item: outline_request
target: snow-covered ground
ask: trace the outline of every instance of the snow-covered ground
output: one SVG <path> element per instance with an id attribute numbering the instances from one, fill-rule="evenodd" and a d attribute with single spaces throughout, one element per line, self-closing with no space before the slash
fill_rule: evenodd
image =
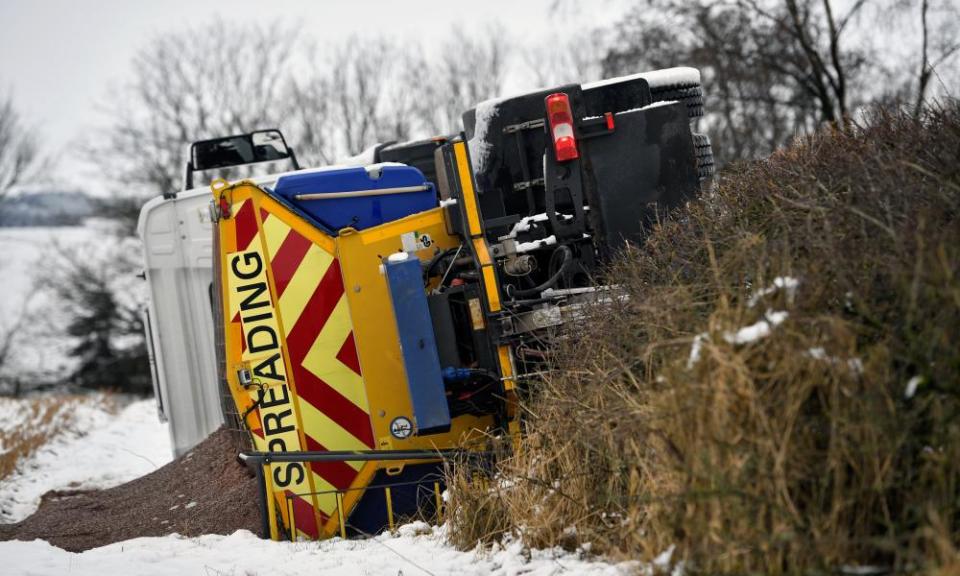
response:
<path id="1" fill-rule="evenodd" d="M 179 575 L 260 575 L 281 576 L 320 575 L 328 576 L 387 575 L 392 576 L 437 575 L 504 575 L 552 576 L 557 574 L 618 575 L 635 572 L 639 566 L 635 563 L 614 565 L 582 560 L 575 555 L 556 551 L 535 551 L 527 555 L 519 543 L 492 551 L 459 552 L 445 543 L 444 528 L 432 529 L 422 524 L 411 524 L 399 528 L 396 535 L 383 535 L 367 540 L 332 540 L 304 543 L 273 542 L 260 539 L 246 530 L 226 536 L 208 535 L 195 538 L 172 537 L 135 539 L 76 554 L 63 551 L 39 540 L 27 543 L 0 543 L 0 552 L 5 558 L 4 567 L 10 574 L 100 576 L 106 574 L 136 574 L 142 576 Z"/>
<path id="2" fill-rule="evenodd" d="M 35 399 L 0 399 L 0 420 L 8 431 L 11 423 L 32 427 L 45 426 L 58 432 L 31 456 L 20 462 L 15 472 L 0 482 L 0 522 L 17 522 L 35 511 L 43 494 L 51 490 L 105 488 L 118 485 L 153 471 L 172 460 L 172 455 L 167 424 L 159 422 L 155 403 L 152 399 L 133 402 L 115 413 L 112 399 L 98 395 L 79 399 L 70 397 L 52 419 L 42 423 L 22 416 L 28 413 L 27 405 Z"/>
<path id="3" fill-rule="evenodd" d="M 639 566 L 635 563 L 611 564 L 583 559 L 579 555 L 558 550 L 528 551 L 518 542 L 491 550 L 458 551 L 446 543 L 445 527 L 433 528 L 421 522 L 400 527 L 394 535 L 384 534 L 368 540 L 334 540 L 295 543 L 266 541 L 245 530 L 227 536 L 209 535 L 192 538 L 171 535 L 159 538 L 138 538 L 79 553 L 67 552 L 42 540 L 0 542 L 0 574 L 45 576 L 125 574 L 152 575 L 358 575 L 362 574 L 407 575 L 543 575 L 568 574 L 611 575 L 634 573 Z M 43 492 L 57 489 L 110 487 L 147 473 L 170 461 L 171 448 L 166 424 L 159 424 L 153 400 L 135 401 L 115 413 L 110 410 L 110 398 L 94 396 L 85 400 L 69 400 L 61 414 L 73 416 L 52 439 L 32 456 L 21 462 L 15 474 L 0 482 L 0 508 L 4 522 L 20 520 L 34 511 Z M 27 414 L 27 399 L 0 399 L 0 432 L 19 426 L 41 425 Z"/>

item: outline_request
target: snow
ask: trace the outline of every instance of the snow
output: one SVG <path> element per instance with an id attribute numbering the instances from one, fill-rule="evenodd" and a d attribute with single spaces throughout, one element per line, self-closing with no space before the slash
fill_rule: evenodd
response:
<path id="1" fill-rule="evenodd" d="M 748 301 L 748 307 L 754 307 L 760 300 L 781 290 L 786 293 L 788 303 L 792 304 L 795 298 L 796 291 L 800 283 L 798 279 L 788 276 L 783 277 L 776 277 L 770 286 L 758 291 L 751 296 Z"/>
<path id="2" fill-rule="evenodd" d="M 679 101 L 673 100 L 665 100 L 652 103 L 645 106 L 640 107 L 622 111 L 615 114 L 617 116 L 634 112 L 639 111 L 646 111 L 661 107 L 672 105 L 677 103 Z"/>
<path id="3" fill-rule="evenodd" d="M 491 143 L 486 141 L 490 123 L 499 115 L 499 104 L 507 98 L 499 98 L 480 102 L 475 108 L 475 120 L 474 133 L 467 143 L 470 155 L 470 160 L 475 173 L 482 173 L 485 165 L 493 147 Z"/>
<path id="4" fill-rule="evenodd" d="M 567 552 L 560 549 L 530 550 L 518 541 L 509 541 L 491 548 L 460 551 L 448 544 L 447 526 L 433 527 L 421 521 L 398 527 L 394 534 L 385 533 L 366 540 L 343 540 L 338 538 L 316 542 L 272 542 L 243 530 L 227 535 L 206 535 L 190 538 L 174 534 L 162 537 L 137 538 L 78 553 L 67 552 L 42 540 L 0 542 L 0 554 L 4 559 L 2 574 L 42 576 L 124 574 L 181 576 L 187 574 L 353 575 L 357 574 L 452 575 L 551 576 L 561 573 L 607 576 L 633 574 L 646 567 L 635 561 L 613 564 L 586 557 L 584 552 Z M 76 424 L 26 461 L 14 475 L 0 483 L 0 507 L 5 511 L 3 522 L 17 521 L 34 510 L 40 495 L 48 490 L 67 488 L 95 488 L 111 486 L 149 472 L 170 460 L 171 449 L 165 425 L 158 423 L 153 400 L 134 401 L 117 414 L 110 414 L 108 398 L 95 396 L 71 405 L 68 412 L 77 414 Z M 0 420 L 5 426 L 24 425 L 28 420 L 19 416 L 28 400 L 0 399 Z M 192 500 L 183 506 L 189 510 L 197 505 Z"/>
<path id="5" fill-rule="evenodd" d="M 132 402 L 115 414 L 111 412 L 109 398 L 98 395 L 67 403 L 57 417 L 70 417 L 67 425 L 34 454 L 19 463 L 15 472 L 0 482 L 0 521 L 16 522 L 25 518 L 35 511 L 43 494 L 51 490 L 107 488 L 121 484 L 153 471 L 172 460 L 172 451 L 166 424 L 159 423 L 155 401 L 151 399 Z M 28 399 L 0 399 L 0 418 L 12 412 L 26 413 Z M 40 423 L 28 423 L 20 419 L 20 425 L 36 426 Z M 46 425 L 53 427 L 60 422 L 54 421 Z"/>
<path id="6" fill-rule="evenodd" d="M 824 348 L 820 347 L 815 347 L 806 351 L 806 354 L 813 359 L 823 361 L 833 365 L 846 365 L 847 369 L 853 373 L 858 375 L 863 373 L 863 364 L 861 358 L 850 358 L 845 360 L 828 354 Z"/>
<path id="7" fill-rule="evenodd" d="M 360 153 L 353 156 L 345 157 L 337 160 L 337 164 L 343 166 L 364 166 L 375 163 L 376 159 L 376 150 L 384 145 L 383 144 L 377 143 L 361 151 Z"/>
<path id="8" fill-rule="evenodd" d="M 539 249 L 545 247 L 557 244 L 557 239 L 555 235 L 550 235 L 545 238 L 528 242 L 522 242 L 517 244 L 515 249 L 517 253 L 523 253 Z"/>
<path id="9" fill-rule="evenodd" d="M 908 382 L 904 394 L 905 399 L 911 399 L 915 395 L 917 390 L 919 386 L 923 383 L 924 379 L 922 376 L 913 376 Z"/>
<path id="10" fill-rule="evenodd" d="M 698 69 L 687 67 L 677 67 L 606 79 L 595 82 L 583 84 L 582 89 L 587 90 L 641 78 L 646 80 L 651 89 L 676 85 L 686 86 L 691 85 L 696 85 L 700 83 L 700 73 Z"/>
<path id="11" fill-rule="evenodd" d="M 639 563 L 608 564 L 584 560 L 575 554 L 554 550 L 530 552 L 528 560 L 521 544 L 515 543 L 487 552 L 478 551 L 459 552 L 445 544 L 445 528 L 432 529 L 421 522 L 399 528 L 395 536 L 385 534 L 366 540 L 342 540 L 338 538 L 319 542 L 269 542 L 242 530 L 226 536 L 212 535 L 190 538 L 173 535 L 160 538 L 139 538 L 80 553 L 70 553 L 42 541 L 0 543 L 0 553 L 5 557 L 4 568 L 10 574 L 93 576 L 105 574 L 137 574 L 141 576 L 196 574 L 243 574 L 352 576 L 360 574 L 417 575 L 513 575 L 544 576 L 562 573 L 610 576 L 634 573 Z"/>
<path id="12" fill-rule="evenodd" d="M 774 328 L 784 322 L 789 316 L 788 312 L 782 311 L 767 310 L 763 318 L 753 324 L 723 333 L 723 339 L 728 343 L 734 345 L 743 345 L 755 342 L 769 336 Z M 687 369 L 692 369 L 700 359 L 703 344 L 710 340 L 708 332 L 698 334 L 694 337 L 687 363 Z"/>
<path id="13" fill-rule="evenodd" d="M 687 369 L 692 369 L 700 359 L 703 343 L 709 339 L 708 333 L 704 332 L 695 336 L 692 345 L 687 364 Z"/>
<path id="14" fill-rule="evenodd" d="M 768 310 L 765 314 L 763 319 L 751 325 L 739 329 L 735 332 L 729 331 L 724 333 L 724 338 L 729 344 L 740 345 L 751 343 L 769 336 L 773 328 L 782 323 L 788 317 L 788 313 L 784 311 L 776 311 Z"/>

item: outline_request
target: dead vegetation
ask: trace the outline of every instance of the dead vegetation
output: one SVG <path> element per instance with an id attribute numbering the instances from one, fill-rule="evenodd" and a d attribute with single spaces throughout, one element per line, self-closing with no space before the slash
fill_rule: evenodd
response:
<path id="1" fill-rule="evenodd" d="M 17 414 L 7 414 L 0 430 L 0 482 L 15 471 L 19 463 L 26 459 L 60 433 L 70 429 L 75 423 L 75 409 L 80 403 L 97 402 L 104 403 L 109 410 L 115 411 L 116 407 L 114 400 L 109 396 L 44 395 L 25 399 L 0 399 L 0 402 L 12 402 L 16 407 Z"/>
<path id="2" fill-rule="evenodd" d="M 819 133 L 762 161 L 732 167 L 716 190 L 657 228 L 644 248 L 629 251 L 610 271 L 610 281 L 624 286 L 630 298 L 616 307 L 597 310 L 555 354 L 555 369 L 530 399 L 525 449 L 498 464 L 494 481 L 452 478 L 451 537 L 466 548 L 510 534 L 533 546 L 581 546 L 598 553 L 649 560 L 675 544 L 673 558 L 694 573 L 821 573 L 872 565 L 897 572 L 960 570 L 960 118 L 960 106 L 953 103 L 914 115 L 879 111 L 861 124 Z"/>

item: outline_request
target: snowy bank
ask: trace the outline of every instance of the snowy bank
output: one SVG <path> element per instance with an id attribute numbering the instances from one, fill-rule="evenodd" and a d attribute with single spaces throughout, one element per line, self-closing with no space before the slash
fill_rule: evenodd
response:
<path id="1" fill-rule="evenodd" d="M 70 402 L 63 412 L 71 419 L 62 429 L 58 426 L 49 441 L 32 455 L 21 461 L 11 475 L 0 481 L 0 521 L 7 523 L 20 521 L 35 511 L 43 494 L 51 490 L 107 488 L 129 481 L 161 467 L 173 458 L 166 424 L 159 423 L 154 399 L 135 401 L 114 414 L 101 396 L 92 396 L 82 401 Z M 0 414 L 27 414 L 31 399 L 5 399 L 0 399 Z M 44 423 L 20 421 L 22 425 L 57 425 L 57 419 Z"/>
<path id="2" fill-rule="evenodd" d="M 195 538 L 185 538 L 175 535 L 159 538 L 139 538 L 79 553 L 70 553 L 42 541 L 0 543 L 0 552 L 5 558 L 5 569 L 11 574 L 97 576 L 104 574 L 136 574 L 143 576 L 198 574 L 243 574 L 353 576 L 359 574 L 412 575 L 551 575 L 562 573 L 611 576 L 631 573 L 636 570 L 637 563 L 609 564 L 584 560 L 573 554 L 560 551 L 525 551 L 520 543 L 486 552 L 460 552 L 447 545 L 443 528 L 431 529 L 422 522 L 400 527 L 396 536 L 382 535 L 366 540 L 333 540 L 295 543 L 266 541 L 242 529 L 229 536 L 208 535 Z"/>

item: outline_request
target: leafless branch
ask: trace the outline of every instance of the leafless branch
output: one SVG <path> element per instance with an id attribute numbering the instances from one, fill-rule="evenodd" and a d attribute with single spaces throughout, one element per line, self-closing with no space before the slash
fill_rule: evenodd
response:
<path id="1" fill-rule="evenodd" d="M 13 188 L 36 176 L 39 168 L 42 164 L 36 138 L 23 123 L 20 116 L 13 103 L 12 96 L 0 101 L 0 199 Z"/>

